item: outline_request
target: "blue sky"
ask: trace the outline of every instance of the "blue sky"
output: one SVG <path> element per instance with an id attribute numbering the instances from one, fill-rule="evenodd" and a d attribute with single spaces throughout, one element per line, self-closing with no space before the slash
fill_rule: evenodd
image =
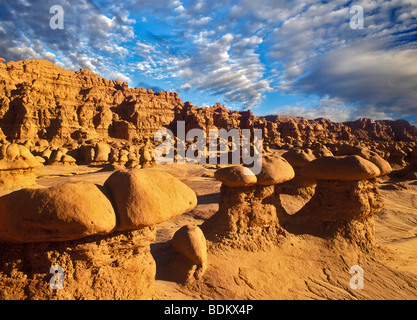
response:
<path id="1" fill-rule="evenodd" d="M 141 87 L 178 92 L 183 101 L 190 101 L 197 106 L 209 106 L 219 102 L 234 110 L 251 109 L 256 115 L 279 114 L 299 116 L 311 119 L 323 117 L 336 121 L 354 120 L 361 117 L 376 119 L 392 119 L 405 118 L 416 124 L 417 106 L 417 0 L 368 1 L 240 0 L 162 0 L 158 1 L 132 0 L 118 2 L 81 0 L 18 0 L 10 1 L 0 0 L 0 56 L 10 61 L 33 58 L 49 60 L 62 67 L 75 71 L 81 68 L 87 68 L 106 78 L 128 81 L 130 87 Z M 53 15 L 49 11 L 52 5 L 60 5 L 64 10 L 64 29 L 50 29 L 49 22 Z M 364 29 L 351 29 L 350 22 L 355 13 L 350 8 L 357 5 L 363 8 Z"/>

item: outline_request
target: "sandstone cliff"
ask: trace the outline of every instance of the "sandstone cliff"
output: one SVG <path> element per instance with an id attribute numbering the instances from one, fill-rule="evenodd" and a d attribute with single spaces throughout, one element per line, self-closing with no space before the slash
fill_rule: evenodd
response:
<path id="1" fill-rule="evenodd" d="M 86 69 L 73 72 L 57 67 L 50 62 L 39 60 L 26 60 L 15 62 L 0 63 L 0 127 L 7 139 L 58 139 L 103 138 L 112 137 L 130 140 L 152 137 L 155 131 L 171 122 L 174 117 L 174 109 L 183 105 L 176 93 L 161 92 L 157 93 L 140 88 L 130 89 L 125 82 L 108 80 L 98 76 Z"/>
<path id="2" fill-rule="evenodd" d="M 367 119 L 341 123 L 335 123 L 323 118 L 312 120 L 298 117 L 278 116 L 257 117 L 250 111 L 232 111 L 219 104 L 208 108 L 195 107 L 189 102 L 183 103 L 176 93 L 162 91 L 155 93 L 151 89 L 129 88 L 127 83 L 105 79 L 86 69 L 74 72 L 63 69 L 47 61 L 39 60 L 10 61 L 6 63 L 0 57 L 0 138 L 11 140 L 70 140 L 115 138 L 142 142 L 153 137 L 155 132 L 162 127 L 174 127 L 177 120 L 186 121 L 186 129 L 199 128 L 206 130 L 217 128 L 255 128 L 263 130 L 264 140 L 267 144 L 300 146 L 307 142 L 370 140 L 394 141 L 399 140 L 415 140 L 417 136 L 417 129 L 404 120 L 390 121 L 375 121 Z"/>

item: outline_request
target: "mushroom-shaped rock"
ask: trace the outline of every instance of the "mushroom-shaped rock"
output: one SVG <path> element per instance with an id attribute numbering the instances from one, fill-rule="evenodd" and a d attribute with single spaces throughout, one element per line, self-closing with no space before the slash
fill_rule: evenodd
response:
<path id="1" fill-rule="evenodd" d="M 384 203 L 383 198 L 379 192 L 376 177 L 380 175 L 380 170 L 375 164 L 356 155 L 349 156 L 327 157 L 315 160 L 304 167 L 301 172 L 305 176 L 317 179 L 317 183 L 314 195 L 304 207 L 292 216 L 290 223 L 299 227 L 304 226 L 304 231 L 313 230 L 319 230 L 334 234 L 341 228 L 351 234 L 362 234 L 367 236 L 360 236 L 355 240 L 373 243 L 374 236 L 372 215 L 378 214 L 382 210 Z"/>
<path id="2" fill-rule="evenodd" d="M 245 171 L 241 166 L 227 167 L 220 169 L 216 177 L 223 182 L 220 189 L 220 197 L 219 210 L 209 219 L 204 222 L 201 226 L 207 236 L 213 241 L 218 241 L 222 242 L 225 239 L 241 239 L 236 241 L 235 245 L 256 250 L 271 241 L 275 241 L 282 231 L 278 223 L 278 220 L 274 197 L 274 184 L 289 180 L 294 177 L 294 171 L 284 158 L 276 157 L 265 157 L 263 160 L 263 166 L 261 172 L 256 177 L 258 181 L 254 184 L 256 178 L 249 175 L 244 175 Z M 250 184 L 243 180 L 250 178 Z M 252 171 L 246 171 L 247 174 Z"/>
<path id="3" fill-rule="evenodd" d="M 105 181 L 104 186 L 110 190 L 114 201 L 119 220 L 117 230 L 132 230 L 154 225 L 171 219 L 181 214 L 194 208 L 197 203 L 196 193 L 178 179 L 167 173 L 149 169 L 143 169 L 141 170 L 133 169 L 131 170 L 120 170 L 115 172 Z"/>
<path id="4" fill-rule="evenodd" d="M 277 184 L 290 180 L 295 177 L 295 173 L 292 167 L 288 162 L 288 161 L 281 157 L 275 156 L 266 156 L 262 158 L 262 167 L 261 171 L 257 176 L 257 185 L 261 185 L 265 186 Z"/>
<path id="5" fill-rule="evenodd" d="M 317 158 L 333 156 L 333 153 L 324 145 L 320 145 L 313 149 L 313 155 Z"/>
<path id="6" fill-rule="evenodd" d="M 175 233 L 172 239 L 172 246 L 177 252 L 181 253 L 194 263 L 198 265 L 207 263 L 207 246 L 205 237 L 201 229 L 197 226 L 189 225 L 185 225 L 176 232 Z"/>
<path id="7" fill-rule="evenodd" d="M 14 144 L 3 144 L 0 148 L 0 188 L 16 188 L 30 185 L 35 183 L 36 177 L 34 171 L 35 168 L 42 166 L 42 165 L 28 149 L 22 145 Z"/>
<path id="8" fill-rule="evenodd" d="M 241 165 L 237 165 L 235 166 L 225 167 L 218 170 L 214 173 L 215 178 L 220 181 L 226 185 L 230 187 L 238 187 L 251 186 L 257 183 L 257 178 L 250 169 Z"/>
<path id="9" fill-rule="evenodd" d="M 2 159 L 1 161 L 0 159 L 0 171 L 12 170 L 27 169 L 29 168 L 29 166 L 27 162 L 21 159 L 11 160 L 6 159 Z"/>
<path id="10" fill-rule="evenodd" d="M 48 164 L 53 165 L 60 164 L 61 162 L 61 160 L 64 155 L 64 154 L 61 149 L 56 149 L 54 150 L 53 150 L 49 159 Z"/>
<path id="11" fill-rule="evenodd" d="M 314 188 L 316 184 L 316 179 L 302 176 L 300 172 L 305 165 L 316 159 L 312 152 L 308 149 L 310 152 L 305 151 L 301 149 L 292 149 L 283 154 L 282 157 L 286 159 L 294 169 L 295 174 L 294 178 L 281 184 L 275 185 L 275 191 L 276 197 L 280 198 L 283 209 L 288 213 L 292 213 L 296 211 L 310 199 L 314 193 Z M 292 201 L 293 196 L 297 196 L 299 201 Z M 285 215 L 279 218 L 284 218 L 287 216 Z M 288 197 L 291 197 L 289 200 Z"/>
<path id="12" fill-rule="evenodd" d="M 67 154 L 66 154 L 64 155 L 63 155 L 60 162 L 65 165 L 75 165 L 76 163 L 76 159 L 71 156 Z"/>
<path id="13" fill-rule="evenodd" d="M 387 160 L 395 169 L 402 168 L 406 166 L 406 163 L 404 159 L 407 155 L 407 153 L 403 150 L 396 144 L 389 150 L 390 154 L 390 155 Z"/>
<path id="14" fill-rule="evenodd" d="M 303 167 L 308 163 L 312 161 L 317 158 L 311 153 L 309 153 L 301 149 L 292 149 L 282 154 L 282 158 L 286 159 L 289 164 L 293 167 Z"/>
<path id="15" fill-rule="evenodd" d="M 392 168 L 388 161 L 384 159 L 378 154 L 376 152 L 372 151 L 365 147 L 361 147 L 344 144 L 339 149 L 337 154 L 340 156 L 345 155 L 356 155 L 361 157 L 375 164 L 380 170 L 380 176 L 388 174 L 392 171 Z"/>
<path id="16" fill-rule="evenodd" d="M 371 162 L 357 155 L 351 155 L 353 156 L 348 156 L 326 157 L 317 159 L 311 162 L 301 170 L 301 174 L 306 177 L 321 180 L 346 180 L 350 181 L 355 180 L 364 180 L 374 178 L 380 175 L 381 173 L 378 167 Z"/>
<path id="17" fill-rule="evenodd" d="M 346 144 L 344 144 L 340 146 L 337 152 L 337 156 L 350 155 L 357 155 L 367 159 L 371 156 L 371 152 L 368 148 L 364 147 L 357 146 Z"/>
<path id="18" fill-rule="evenodd" d="M 368 160 L 374 164 L 379 168 L 380 172 L 380 176 L 386 175 L 392 172 L 392 168 L 388 161 L 387 161 L 380 156 L 376 153 L 371 151 L 370 156 L 367 160 Z"/>
<path id="19" fill-rule="evenodd" d="M 150 243 L 155 240 L 156 231 L 154 227 L 149 227 L 140 230 L 117 232 L 101 235 L 93 235 L 79 239 L 64 241 L 50 241 L 31 243 L 1 243 L 0 258 L 0 271 L 2 275 L 0 281 L 2 299 L 39 300 L 147 300 L 155 296 L 155 285 L 156 265 L 150 249 Z M 63 271 L 64 290 L 51 290 L 50 284 L 54 284 L 52 272 Z M 59 266 L 58 270 L 52 266 Z"/>
<path id="20" fill-rule="evenodd" d="M 111 202 L 106 196 L 95 184 L 83 182 L 64 184 L 47 188 L 35 189 L 22 189 L 6 195 L 0 198 L 0 237 L 1 241 L 21 242 L 61 241 L 79 239 L 90 235 L 110 233 L 116 227 L 116 216 Z"/>

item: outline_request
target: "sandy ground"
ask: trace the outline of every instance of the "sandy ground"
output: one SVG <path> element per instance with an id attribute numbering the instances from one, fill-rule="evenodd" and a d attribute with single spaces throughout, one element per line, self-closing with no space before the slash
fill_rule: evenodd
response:
<path id="1" fill-rule="evenodd" d="M 417 299 L 417 181 L 391 181 L 387 179 L 381 182 L 381 191 L 385 199 L 385 208 L 375 219 L 375 229 L 378 247 L 371 252 L 364 252 L 344 241 L 332 241 L 308 235 L 290 235 L 282 239 L 282 242 L 266 251 L 250 252 L 227 247 L 217 248 L 209 246 L 208 269 L 201 280 L 186 284 L 176 283 L 172 277 L 172 262 L 176 254 L 169 241 L 176 230 L 186 224 L 200 224 L 216 212 L 218 207 L 220 183 L 212 177 L 216 166 L 206 165 L 168 165 L 151 168 L 171 173 L 196 191 L 199 203 L 195 209 L 167 222 L 157 225 L 157 237 L 151 245 L 151 251 L 157 266 L 155 299 Z M 39 169 L 39 177 L 37 187 L 46 187 L 69 181 L 88 181 L 102 185 L 111 172 L 98 167 L 76 166 L 53 167 L 47 166 Z M 349 281 L 353 275 L 348 272 L 353 265 L 360 265 L 364 271 L 364 289 L 350 289 Z M 296 210 L 303 205 L 302 199 L 286 196 L 284 200 L 288 206 Z M 8 192 L 4 190 L 0 195 Z"/>

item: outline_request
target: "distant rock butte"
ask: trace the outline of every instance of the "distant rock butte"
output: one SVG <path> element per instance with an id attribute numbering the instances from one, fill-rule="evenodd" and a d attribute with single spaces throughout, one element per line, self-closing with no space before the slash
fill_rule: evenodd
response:
<path id="1" fill-rule="evenodd" d="M 7 139 L 44 139 L 51 140 L 55 138 L 67 139 L 72 138 L 76 140 L 83 138 L 88 139 L 114 137 L 128 140 L 141 139 L 153 136 L 154 132 L 160 128 L 169 124 L 174 118 L 174 109 L 184 105 L 175 93 L 163 92 L 155 93 L 150 90 L 137 88 L 133 89 L 127 87 L 127 83 L 109 80 L 98 76 L 89 70 L 83 69 L 76 72 L 72 72 L 59 67 L 47 61 L 37 60 L 25 60 L 16 62 L 0 63 L 0 127 Z"/>
<path id="2" fill-rule="evenodd" d="M 59 67 L 47 61 L 37 60 L 10 61 L 6 63 L 0 57 L 0 138 L 11 140 L 17 139 L 46 140 L 62 139 L 67 140 L 119 138 L 131 141 L 144 141 L 154 137 L 155 132 L 163 127 L 174 128 L 177 120 L 186 121 L 186 130 L 197 128 L 205 130 L 220 128 L 230 129 L 235 128 L 254 128 L 263 129 L 264 143 L 281 146 L 288 143 L 294 146 L 306 141 L 325 141 L 380 140 L 384 141 L 401 140 L 415 140 L 417 136 L 417 128 L 404 120 L 388 120 L 376 121 L 365 119 L 341 123 L 335 123 L 323 118 L 311 120 L 298 117 L 280 116 L 257 117 L 250 111 L 232 111 L 219 104 L 211 107 L 195 107 L 189 102 L 182 102 L 177 93 L 160 91 L 155 93 L 151 89 L 129 88 L 127 83 L 105 79 L 86 69 L 73 72 Z"/>

